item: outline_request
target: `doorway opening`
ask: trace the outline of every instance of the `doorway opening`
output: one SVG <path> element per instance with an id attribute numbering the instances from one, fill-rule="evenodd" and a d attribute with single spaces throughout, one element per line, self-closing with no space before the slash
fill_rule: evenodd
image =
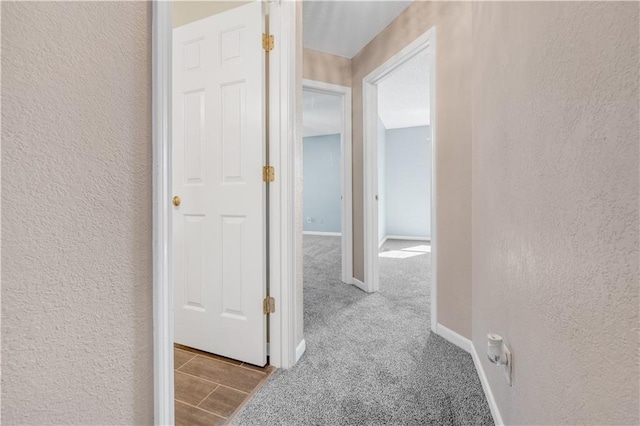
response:
<path id="1" fill-rule="evenodd" d="M 364 138 L 365 282 L 368 292 L 380 291 L 381 287 L 394 285 L 397 281 L 414 282 L 428 295 L 431 313 L 431 328 L 435 333 L 437 322 L 436 233 L 435 179 L 436 175 L 435 114 L 435 29 L 432 28 L 363 79 Z"/>
<path id="2" fill-rule="evenodd" d="M 303 80 L 302 131 L 302 170 L 297 172 L 303 176 L 303 211 L 302 250 L 303 254 L 304 310 L 311 316 L 313 311 L 321 310 L 326 305 L 309 293 L 315 291 L 323 292 L 332 284 L 352 283 L 352 183 L 351 160 L 351 88 L 312 80 Z M 305 341 L 303 340 L 296 353 L 296 362 L 304 351 Z M 340 265 L 340 270 L 336 270 L 335 265 Z"/>
<path id="3" fill-rule="evenodd" d="M 310 80 L 303 80 L 303 159 L 302 163 L 303 189 L 303 234 L 310 241 L 317 237 L 334 237 L 339 251 L 341 269 L 339 276 L 342 282 L 349 283 L 352 273 L 352 221 L 351 136 L 351 88 Z"/>
<path id="4" fill-rule="evenodd" d="M 272 169 L 280 164 L 277 156 L 270 165 L 270 158 L 279 148 L 281 110 L 269 114 L 269 87 L 279 89 L 281 65 L 290 61 L 270 52 L 269 37 L 264 36 L 271 23 L 272 33 L 279 35 L 294 16 L 293 8 L 258 1 L 240 2 L 169 2 L 154 4 L 154 280 L 156 423 L 161 424 L 226 424 L 269 376 L 275 366 L 288 365 L 289 337 L 281 338 L 291 325 L 281 319 L 288 309 L 282 308 L 275 312 L 268 295 L 283 291 L 278 279 L 280 258 L 270 259 L 268 250 L 279 249 L 280 239 L 270 240 L 268 231 L 272 221 L 281 221 L 281 214 L 268 215 Z M 273 204 L 279 205 L 281 191 L 275 187 L 271 193 Z M 290 37 L 285 31 L 282 40 L 285 48 Z M 269 138 L 276 142 L 271 148 Z M 269 281 L 276 282 L 270 290 Z"/>

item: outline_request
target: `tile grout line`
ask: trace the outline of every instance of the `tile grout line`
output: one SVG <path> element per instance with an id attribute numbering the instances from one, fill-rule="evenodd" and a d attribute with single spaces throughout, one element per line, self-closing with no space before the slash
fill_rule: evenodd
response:
<path id="1" fill-rule="evenodd" d="M 240 367 L 252 371 L 263 374 L 269 374 L 265 371 L 255 370 L 254 368 L 247 367 L 243 364 L 247 364 L 244 362 L 240 362 L 240 364 L 236 364 L 230 361 L 207 355 L 190 351 L 186 349 L 182 349 L 182 347 L 175 347 L 174 345 L 174 349 L 201 357 L 218 361 L 237 367 Z M 214 353 L 209 355 L 215 355 Z M 240 361 L 235 361 L 238 362 Z"/>
<path id="2" fill-rule="evenodd" d="M 221 416 L 220 415 L 209 411 L 197 406 L 195 406 L 186 402 L 173 398 L 176 399 L 174 400 L 196 409 L 197 409 L 221 418 L 225 420 L 228 420 L 228 418 Z"/>
<path id="3" fill-rule="evenodd" d="M 255 395 L 261 388 L 269 379 L 274 371 L 273 369 L 267 374 L 265 376 L 254 388 L 247 396 L 244 400 L 230 415 L 228 419 L 229 424 L 240 411 Z"/>
<path id="4" fill-rule="evenodd" d="M 212 381 L 213 380 L 206 379 L 183 371 L 175 370 L 177 371 L 188 376 L 205 381 L 209 383 L 212 383 L 218 385 L 219 387 L 223 387 L 243 393 L 248 395 L 250 393 L 245 391 L 238 389 Z M 261 379 L 260 383 L 264 379 Z"/>
<path id="5" fill-rule="evenodd" d="M 195 359 L 198 356 L 196 355 L 194 356 L 179 367 L 174 369 L 176 371 L 180 371 L 180 368 L 182 368 L 189 363 Z"/>
<path id="6" fill-rule="evenodd" d="M 244 363 L 236 360 L 240 364 L 234 364 L 231 359 L 227 360 L 225 358 L 215 354 L 210 354 L 203 351 L 198 351 L 203 353 L 194 352 L 190 350 L 184 349 L 181 348 L 183 347 L 175 347 L 174 345 L 174 349 L 181 350 L 181 351 L 196 355 L 197 356 L 201 356 L 204 358 L 212 359 L 218 361 L 223 362 L 223 363 L 235 366 L 240 366 Z M 208 356 L 210 355 L 215 355 L 213 356 Z"/>
<path id="7" fill-rule="evenodd" d="M 248 367 L 246 363 L 235 364 L 224 359 L 220 359 L 215 356 L 208 356 L 208 353 L 199 353 L 178 347 L 174 347 L 174 349 L 194 356 L 174 370 L 186 376 L 212 384 L 216 385 L 197 405 L 193 405 L 184 401 L 174 398 L 174 400 L 224 420 L 224 425 L 229 425 L 242 408 L 250 401 L 269 378 L 276 369 L 271 366 L 265 370 L 261 370 L 252 366 Z M 257 383 L 249 392 L 215 382 L 211 380 L 182 371 L 181 369 L 198 357 L 214 361 L 218 361 L 228 367 L 239 367 L 244 370 L 254 371 L 261 374 Z M 228 417 L 210 411 L 200 406 L 202 403 L 213 395 L 216 390 L 220 389 L 220 386 L 239 393 L 243 395 L 243 400 Z"/>
<path id="8" fill-rule="evenodd" d="M 196 406 L 198 408 L 200 408 L 206 411 L 209 411 L 199 406 L 203 402 L 217 390 L 221 385 L 217 384 L 219 385 L 217 386 L 199 402 Z M 224 417 L 225 419 L 228 418 L 220 415 L 220 417 Z M 214 414 L 216 413 L 211 413 Z"/>

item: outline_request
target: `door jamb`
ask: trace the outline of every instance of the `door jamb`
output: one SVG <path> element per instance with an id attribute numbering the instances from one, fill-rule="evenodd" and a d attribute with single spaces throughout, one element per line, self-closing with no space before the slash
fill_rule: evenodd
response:
<path id="1" fill-rule="evenodd" d="M 437 170 L 438 166 L 436 130 L 436 66 L 436 30 L 434 26 L 366 76 L 363 80 L 363 110 L 364 192 L 364 247 L 365 255 L 364 260 L 365 286 L 367 291 L 372 292 L 379 291 L 378 246 L 378 216 L 376 199 L 378 174 L 377 165 L 377 83 L 388 74 L 423 50 L 428 49 L 430 67 L 429 71 L 430 87 L 430 125 L 432 148 L 431 199 L 431 313 L 431 331 L 437 333 L 437 215 Z"/>
<path id="2" fill-rule="evenodd" d="M 270 53 L 270 67 L 269 74 L 270 96 L 269 104 L 270 112 L 269 130 L 270 134 L 269 155 L 271 165 L 275 168 L 275 181 L 270 184 L 269 216 L 270 236 L 270 296 L 276 298 L 276 312 L 270 315 L 270 325 L 269 360 L 271 365 L 280 368 L 291 368 L 296 362 L 296 346 L 297 290 L 296 286 L 295 237 L 291 224 L 295 222 L 295 156 L 297 91 L 296 80 L 296 2 L 280 1 L 265 1 L 269 8 L 269 23 L 270 31 L 275 40 L 275 47 Z"/>
<path id="3" fill-rule="evenodd" d="M 159 425 L 169 425 L 174 423 L 173 310 L 173 294 L 171 282 L 171 158 L 172 62 L 172 2 L 152 2 L 152 153 L 153 159 L 152 182 L 152 210 L 153 233 L 152 242 L 153 264 L 153 319 L 154 385 L 154 424 Z"/>
<path id="4" fill-rule="evenodd" d="M 294 144 L 296 132 L 295 116 L 296 98 L 296 2 L 264 1 L 269 9 L 269 25 L 277 43 L 271 52 L 269 80 L 270 89 L 270 162 L 276 169 L 276 179 L 270 189 L 271 262 L 269 266 L 271 283 L 270 294 L 277 299 L 277 309 L 270 317 L 269 327 L 270 337 L 270 364 L 279 368 L 291 368 L 296 362 L 295 327 L 296 309 L 295 256 L 294 235 L 290 233 L 289 225 L 295 217 L 294 201 Z M 153 158 L 152 179 L 153 326 L 154 382 L 154 425 L 174 425 L 173 302 L 171 276 L 171 164 L 172 2 L 153 1 L 152 6 L 152 154 Z"/>
<path id="5" fill-rule="evenodd" d="M 347 284 L 353 284 L 353 243 L 352 220 L 352 136 L 351 131 L 352 127 L 351 102 L 351 88 L 346 86 L 337 85 L 313 80 L 303 79 L 303 90 L 340 96 L 342 108 L 341 143 L 341 190 L 342 194 L 341 207 L 342 225 L 341 234 L 342 266 L 341 271 L 342 281 Z"/>

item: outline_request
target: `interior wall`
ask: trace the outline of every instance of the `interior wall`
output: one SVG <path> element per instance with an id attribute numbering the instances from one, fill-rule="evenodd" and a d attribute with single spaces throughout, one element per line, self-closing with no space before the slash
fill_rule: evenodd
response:
<path id="1" fill-rule="evenodd" d="M 639 4 L 635 2 L 562 2 L 544 3 L 477 2 L 473 8 L 473 340 L 505 424 L 639 424 L 640 375 L 638 363 L 639 279 L 639 37 Z M 508 386 L 500 371 L 483 356 L 488 332 L 500 333 L 511 346 L 514 359 L 513 387 Z"/>
<path id="2" fill-rule="evenodd" d="M 438 321 L 442 324 L 467 338 L 471 337 L 471 84 L 471 2 L 429 2 L 415 1 L 352 59 L 353 133 L 353 222 L 354 244 L 354 276 L 362 281 L 364 277 L 363 170 L 363 134 L 362 79 L 368 74 L 432 27 L 436 25 L 436 148 L 438 153 L 437 176 L 437 218 L 438 252 L 437 260 L 438 278 Z"/>
<path id="3" fill-rule="evenodd" d="M 349 59 L 305 48 L 303 51 L 303 78 L 311 80 L 344 86 L 351 87 L 352 83 L 351 74 L 351 60 Z"/>
<path id="4" fill-rule="evenodd" d="M 2 2 L 2 307 L 2 421 L 7 424 L 152 424 L 153 420 L 152 238 L 151 49 L 151 3 L 139 2 Z"/>
<path id="5" fill-rule="evenodd" d="M 303 231 L 341 233 L 342 207 L 341 196 L 342 192 L 341 177 L 341 134 L 333 134 L 303 138 L 304 212 Z"/>
<path id="6" fill-rule="evenodd" d="M 195 1 L 191 0 L 173 0 L 173 28 L 180 26 L 211 16 L 212 16 L 237 7 L 250 3 L 252 1 L 243 1 L 199 0 Z"/>
<path id="7" fill-rule="evenodd" d="M 431 157 L 430 126 L 419 126 L 386 130 L 386 163 L 384 167 L 387 171 L 384 183 L 386 195 L 386 235 L 395 236 L 418 237 L 430 238 L 431 204 Z"/>

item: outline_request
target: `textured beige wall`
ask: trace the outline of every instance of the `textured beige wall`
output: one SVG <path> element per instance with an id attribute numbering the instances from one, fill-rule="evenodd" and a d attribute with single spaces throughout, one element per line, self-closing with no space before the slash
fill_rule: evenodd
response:
<path id="1" fill-rule="evenodd" d="M 351 74 L 351 60 L 349 59 L 309 49 L 303 49 L 303 77 L 306 79 L 324 82 L 344 86 L 351 87 L 352 83 Z"/>
<path id="2" fill-rule="evenodd" d="M 199 0 L 195 1 L 189 0 L 173 0 L 173 28 L 193 22 L 201 19 L 218 14 L 231 9 L 250 3 L 250 1 L 229 1 L 207 0 Z"/>
<path id="3" fill-rule="evenodd" d="M 153 412 L 152 291 L 151 226 L 151 3 L 142 2 L 2 2 L 2 331 L 2 421 L 8 424 L 151 424 Z"/>
<path id="4" fill-rule="evenodd" d="M 363 228 L 363 152 L 362 79 L 368 74 L 403 48 L 432 27 L 436 25 L 436 116 L 437 186 L 438 284 L 438 322 L 466 337 L 471 337 L 471 95 L 470 75 L 471 67 L 471 4 L 466 2 L 418 2 L 411 5 L 352 59 L 353 83 L 353 161 L 354 276 L 362 281 L 364 274 Z"/>
<path id="5" fill-rule="evenodd" d="M 638 312 L 639 306 L 639 89 L 639 4 L 599 2 L 515 3 L 479 3 L 473 6 L 473 340 L 506 424 L 639 424 Z M 513 387 L 509 388 L 499 370 L 484 358 L 487 332 L 498 332 L 510 343 L 515 360 Z"/>

